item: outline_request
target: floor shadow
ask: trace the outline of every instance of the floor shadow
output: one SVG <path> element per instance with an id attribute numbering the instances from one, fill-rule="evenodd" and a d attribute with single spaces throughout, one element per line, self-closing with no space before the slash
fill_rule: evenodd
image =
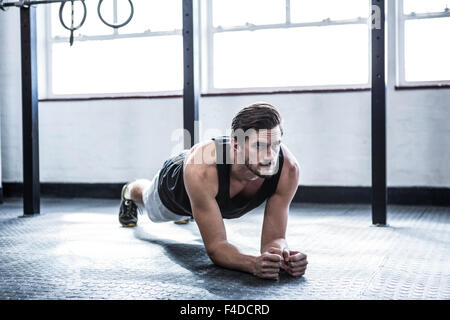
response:
<path id="1" fill-rule="evenodd" d="M 303 278 L 296 278 L 292 277 L 283 270 L 277 280 L 269 280 L 258 278 L 248 273 L 228 269 L 220 267 L 212 263 L 205 250 L 203 244 L 182 243 L 168 239 L 162 239 L 148 234 L 142 229 L 136 228 L 134 234 L 137 239 L 161 246 L 164 250 L 170 260 L 191 272 L 194 277 L 194 281 L 190 281 L 189 285 L 205 289 L 212 294 L 228 299 L 258 299 L 262 297 L 265 292 L 281 290 L 284 285 L 289 284 L 289 286 L 298 285 L 307 281 Z"/>

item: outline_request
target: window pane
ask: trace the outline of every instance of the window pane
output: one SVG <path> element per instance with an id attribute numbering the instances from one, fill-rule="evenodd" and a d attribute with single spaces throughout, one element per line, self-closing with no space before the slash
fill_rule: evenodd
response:
<path id="1" fill-rule="evenodd" d="M 85 1 L 87 12 L 86 20 L 82 27 L 74 32 L 74 35 L 77 36 L 81 34 L 86 35 L 105 35 L 113 33 L 113 29 L 102 23 L 97 14 L 97 1 L 91 1 Z M 59 14 L 60 4 L 51 4 L 52 37 L 59 36 L 66 37 L 70 36 L 70 31 L 64 28 L 61 24 L 59 18 Z M 102 13 L 107 21 L 112 21 L 113 13 L 113 5 L 112 7 L 113 0 L 107 0 L 102 6 Z M 74 25 L 75 27 L 79 25 L 82 19 L 83 13 L 81 2 L 75 1 L 74 4 Z M 69 1 L 64 7 L 63 15 L 63 19 L 66 26 L 71 27 L 71 5 Z"/>
<path id="2" fill-rule="evenodd" d="M 332 20 L 336 20 L 351 19 L 360 17 L 367 18 L 370 16 L 370 0 L 342 0 L 338 1 L 334 0 L 291 0 L 291 22 L 308 22 L 321 21 L 328 18 Z"/>
<path id="3" fill-rule="evenodd" d="M 450 80 L 450 43 L 447 38 L 450 33 L 450 18 L 436 18 L 432 19 L 409 20 L 405 21 L 405 77 L 406 81 L 427 81 Z"/>
<path id="4" fill-rule="evenodd" d="M 246 23 L 259 24 L 285 23 L 285 0 L 212 0 L 213 12 L 213 26 L 232 26 L 245 25 Z"/>
<path id="5" fill-rule="evenodd" d="M 72 47 L 65 43 L 53 43 L 52 77 L 54 94 L 120 93 L 181 90 L 183 82 L 182 47 L 182 36 L 165 36 L 163 37 L 154 37 L 121 39 L 110 41 L 79 41 Z"/>
<path id="6" fill-rule="evenodd" d="M 413 12 L 417 13 L 436 12 L 443 12 L 445 9 L 450 7 L 450 0 L 403 0 L 404 12 L 405 14 L 409 14 Z"/>
<path id="7" fill-rule="evenodd" d="M 165 31 L 169 30 L 182 29 L 182 0 L 133 0 L 135 11 L 134 16 L 130 23 L 124 27 L 119 29 L 119 33 L 140 33 L 147 30 L 156 31 Z M 118 2 L 118 12 L 124 15 L 119 19 L 119 23 L 126 20 L 129 13 L 129 6 L 128 1 L 120 0 Z"/>
<path id="8" fill-rule="evenodd" d="M 215 37 L 214 54 L 214 87 L 219 88 L 301 86 L 353 84 L 363 84 L 368 83 L 369 54 L 368 49 L 369 42 L 367 25 L 342 25 L 340 26 L 314 27 L 303 27 L 299 28 L 217 33 Z"/>

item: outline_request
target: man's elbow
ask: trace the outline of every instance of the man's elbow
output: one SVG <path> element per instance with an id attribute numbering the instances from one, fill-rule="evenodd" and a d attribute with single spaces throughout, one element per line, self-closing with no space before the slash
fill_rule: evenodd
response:
<path id="1" fill-rule="evenodd" d="M 220 253 L 217 251 L 209 251 L 207 250 L 208 257 L 210 258 L 211 262 L 218 266 L 220 266 Z"/>
<path id="2" fill-rule="evenodd" d="M 226 246 L 226 241 L 222 241 L 209 245 L 205 246 L 207 254 L 211 261 L 215 264 L 219 264 L 218 262 L 220 259 L 221 254 L 223 253 L 223 248 L 225 244 Z"/>
<path id="3" fill-rule="evenodd" d="M 206 251 L 208 256 L 212 262 L 214 262 L 215 254 L 215 250 L 214 250 L 211 248 L 206 247 Z"/>
<path id="4" fill-rule="evenodd" d="M 208 256 L 211 262 L 217 266 L 220 266 L 220 261 L 217 257 L 217 255 L 209 253 L 208 252 Z"/>

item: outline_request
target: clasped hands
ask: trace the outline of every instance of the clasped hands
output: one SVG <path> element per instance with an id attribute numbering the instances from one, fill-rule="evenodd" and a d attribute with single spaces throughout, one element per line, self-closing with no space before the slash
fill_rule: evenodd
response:
<path id="1" fill-rule="evenodd" d="M 275 279 L 279 277 L 280 268 L 284 270 L 293 277 L 300 277 L 304 275 L 308 264 L 307 255 L 297 251 L 290 250 L 287 248 L 278 248 L 272 247 L 258 257 L 255 262 L 255 266 L 254 275 L 266 279 Z"/>

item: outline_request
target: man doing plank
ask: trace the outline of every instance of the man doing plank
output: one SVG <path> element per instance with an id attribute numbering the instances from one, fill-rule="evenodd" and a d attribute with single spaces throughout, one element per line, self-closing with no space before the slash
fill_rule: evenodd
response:
<path id="1" fill-rule="evenodd" d="M 290 204 L 298 186 L 299 178 L 299 166 L 295 158 L 286 146 L 281 141 L 283 132 L 280 115 L 276 108 L 267 103 L 255 103 L 240 110 L 233 119 L 231 136 L 218 137 L 199 143 L 164 162 L 163 166 L 152 180 L 139 179 L 125 185 L 122 190 L 122 198 L 119 215 L 119 222 L 124 226 L 135 226 L 137 222 L 137 214 L 138 206 L 143 206 L 152 222 L 177 221 L 185 221 L 190 218 L 195 219 L 203 239 L 207 254 L 214 263 L 223 267 L 248 272 L 262 278 L 277 278 L 281 269 L 296 277 L 304 275 L 307 265 L 307 256 L 299 251 L 289 249 L 285 238 Z M 266 200 L 259 256 L 246 255 L 228 241 L 223 219 L 238 218 L 262 204 Z"/>

